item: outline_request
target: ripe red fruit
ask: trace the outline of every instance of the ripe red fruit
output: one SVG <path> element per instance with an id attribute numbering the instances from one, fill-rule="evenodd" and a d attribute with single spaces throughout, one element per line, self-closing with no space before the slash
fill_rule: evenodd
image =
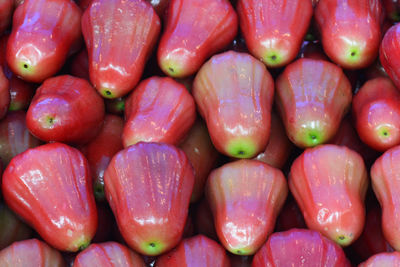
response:
<path id="1" fill-rule="evenodd" d="M 396 24 L 390 28 L 385 34 L 383 39 L 380 45 L 380 61 L 384 69 L 396 86 L 398 88 L 400 88 L 400 24 Z"/>
<path id="2" fill-rule="evenodd" d="M 380 267 L 385 266 L 389 267 L 391 266 L 395 267 L 396 266 L 400 266 L 400 252 L 394 252 L 381 253 L 374 255 L 371 257 L 366 261 L 358 265 L 358 267 Z"/>
<path id="3" fill-rule="evenodd" d="M 359 0 L 355 1 L 339 0 L 320 0 L 315 9 L 315 18 L 321 34 L 322 45 L 326 54 L 331 60 L 345 68 L 352 69 L 357 69 L 366 67 L 377 58 L 381 37 L 381 26 L 384 18 L 384 14 L 380 0 Z"/>
<path id="4" fill-rule="evenodd" d="M 173 266 L 188 267 L 196 266 L 223 267 L 230 267 L 229 259 L 223 247 L 215 241 L 206 237 L 202 235 L 196 235 L 196 236 L 183 240 L 177 247 L 170 252 L 163 255 L 156 260 L 155 267 L 169 267 Z"/>
<path id="5" fill-rule="evenodd" d="M 2 69 L 0 65 L 0 120 L 5 116 L 8 110 L 10 102 L 10 98 L 9 81 L 4 74 Z"/>
<path id="6" fill-rule="evenodd" d="M 144 267 L 146 266 L 141 256 L 135 252 L 124 246 L 116 242 L 104 242 L 106 243 L 91 244 L 88 248 L 81 252 L 77 255 L 73 264 L 74 267 L 89 267 L 108 266 L 135 267 Z"/>
<path id="7" fill-rule="evenodd" d="M 81 11 L 77 5 L 72 1 L 68 0 L 26 0 L 14 11 L 13 22 L 13 28 L 7 44 L 7 62 L 12 71 L 25 80 L 33 82 L 41 82 L 57 73 L 63 65 L 71 48 L 79 42 L 81 37 Z"/>
<path id="8" fill-rule="evenodd" d="M 283 0 L 279 1 L 269 0 L 238 0 L 237 11 L 239 16 L 241 31 L 246 41 L 246 44 L 249 50 L 256 58 L 260 59 L 269 67 L 281 67 L 287 64 L 295 58 L 299 51 L 311 20 L 313 12 L 313 8 L 310 0 Z"/>
<path id="9" fill-rule="evenodd" d="M 334 136 L 339 127 L 340 123 L 350 106 L 352 97 L 351 85 L 347 78 L 339 67 L 334 64 L 324 60 L 319 60 L 303 58 L 288 65 L 276 81 L 276 103 L 287 132 L 289 138 L 293 143 L 302 148 L 315 146 L 319 144 L 325 143 Z"/>
<path id="10" fill-rule="evenodd" d="M 364 201 L 368 185 L 367 172 L 362 157 L 357 153 L 347 148 L 334 145 L 323 145 L 310 149 L 306 149 L 292 164 L 289 176 L 289 187 L 301 210 L 308 228 L 317 230 L 332 240 L 343 246 L 349 245 L 359 237 L 363 229 L 365 220 L 365 210 Z"/>
<path id="11" fill-rule="evenodd" d="M 10 101 L 9 110 L 12 111 L 23 110 L 27 110 L 35 93 L 36 87 L 32 84 L 24 81 L 19 78 L 15 75 L 12 75 L 10 79 L 9 78 L 10 86 Z"/>
<path id="12" fill-rule="evenodd" d="M 92 83 L 102 96 L 108 98 L 116 98 L 125 95 L 134 88 L 139 81 L 143 72 L 144 66 L 155 44 L 160 31 L 160 20 L 151 5 L 147 2 L 143 0 L 128 1 L 116 0 L 93 0 L 91 4 L 85 11 L 82 17 L 82 31 L 84 36 L 89 57 L 89 67 L 90 79 Z"/>
<path id="13" fill-rule="evenodd" d="M 159 255 L 171 249 L 179 243 L 182 235 L 188 213 L 189 204 L 194 182 L 194 174 L 193 169 L 184 152 L 174 146 L 162 143 L 149 143 L 141 142 L 124 149 L 116 154 L 111 161 L 104 175 L 106 197 L 115 216 L 120 232 L 129 246 L 144 255 Z"/>
<path id="14" fill-rule="evenodd" d="M 326 266 L 335 267 L 351 267 L 350 263 L 346 257 L 341 247 L 336 244 L 316 231 L 305 229 L 293 229 L 285 232 L 277 232 L 272 234 L 267 241 L 257 253 L 253 259 L 252 267 L 279 266 L 297 266 L 320 267 Z"/>
<path id="15" fill-rule="evenodd" d="M 87 247 L 96 231 L 97 225 L 97 213 L 93 193 L 89 167 L 85 158 L 78 150 L 61 143 L 51 143 L 27 150 L 13 158 L 3 174 L 2 189 L 4 200 L 11 209 L 33 227 L 46 242 L 57 249 L 67 251 L 75 251 Z"/>
<path id="16" fill-rule="evenodd" d="M 217 150 L 226 155 L 238 158 L 252 158 L 265 149 L 269 139 L 271 120 L 271 110 L 274 93 L 274 81 L 264 64 L 248 54 L 229 51 L 214 56 L 202 66 L 195 78 L 192 92 L 200 113 L 206 121 L 211 139 Z"/>
<path id="17" fill-rule="evenodd" d="M 158 47 L 157 57 L 160 68 L 168 75 L 174 77 L 183 77 L 195 74 L 207 58 L 229 45 L 236 35 L 238 26 L 238 19 L 235 11 L 228 0 L 171 0 L 167 13 L 166 25 Z"/>
<path id="18" fill-rule="evenodd" d="M 141 82 L 131 95 L 127 99 L 125 103 L 125 114 L 126 122 L 124 126 L 122 139 L 125 147 L 135 144 L 141 141 L 148 142 L 162 142 L 177 145 L 187 133 L 195 121 L 196 117 L 196 107 L 193 98 L 183 85 L 168 77 L 151 77 Z"/>
<path id="19" fill-rule="evenodd" d="M 12 245 L 0 251 L 0 261 L 2 267 L 24 267 L 28 266 L 47 267 L 62 267 L 66 266 L 66 265 L 60 253 L 55 249 L 51 247 L 45 243 L 36 239 L 30 239 L 13 243 Z"/>
<path id="20" fill-rule="evenodd" d="M 207 181 L 205 193 L 213 214 L 215 227 L 220 241 L 225 248 L 233 254 L 244 255 L 252 255 L 262 246 L 274 229 L 276 218 L 284 203 L 288 192 L 286 180 L 281 171 L 259 161 L 242 159 L 224 165 L 216 170 L 212 171 Z"/>
<path id="21" fill-rule="evenodd" d="M 47 79 L 37 90 L 27 112 L 27 126 L 31 133 L 40 139 L 48 142 L 54 141 L 78 144 L 82 144 L 87 142 L 97 135 L 101 129 L 104 118 L 105 107 L 103 99 L 98 95 L 96 91 L 86 80 L 67 75 L 63 75 Z"/>

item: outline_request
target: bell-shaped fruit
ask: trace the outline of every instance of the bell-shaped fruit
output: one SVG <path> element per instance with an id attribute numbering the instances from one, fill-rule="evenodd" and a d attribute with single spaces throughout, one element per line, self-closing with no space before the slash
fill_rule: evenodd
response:
<path id="1" fill-rule="evenodd" d="M 9 81 L 4 74 L 3 70 L 2 69 L 0 65 L 0 120 L 5 117 L 6 114 L 8 110 L 10 102 L 10 89 L 9 91 L 10 86 Z"/>
<path id="2" fill-rule="evenodd" d="M 155 267 L 168 267 L 172 266 L 189 267 L 195 266 L 218 267 L 231 267 L 229 259 L 224 248 L 219 244 L 215 241 L 202 235 L 199 235 L 183 240 L 175 249 L 170 252 L 163 255 L 156 260 Z"/>
<path id="3" fill-rule="evenodd" d="M 400 266 L 400 252 L 395 251 L 397 252 L 389 252 L 376 254 L 372 256 L 366 261 L 359 264 L 358 267 L 393 267 Z"/>
<path id="4" fill-rule="evenodd" d="M 255 57 L 260 59 L 269 67 L 281 67 L 287 64 L 297 56 L 309 26 L 313 12 L 313 8 L 310 0 L 283 0 L 279 1 L 271 0 L 239 0 L 237 10 L 239 17 L 241 31 L 246 41 L 246 44 L 249 50 Z"/>
<path id="5" fill-rule="evenodd" d="M 135 144 L 141 141 L 148 142 L 162 142 L 176 145 L 188 132 L 195 121 L 196 117 L 196 106 L 193 98 L 183 85 L 168 77 L 151 77 L 141 82 L 131 95 L 127 99 L 125 103 L 125 114 L 126 122 L 124 126 L 122 139 L 125 147 Z"/>
<path id="6" fill-rule="evenodd" d="M 74 1 L 66 0 L 26 0 L 14 11 L 12 32 L 8 40 L 6 57 L 8 64 L 12 71 L 25 80 L 39 83 L 52 76 L 60 70 L 64 63 L 71 48 L 81 40 L 81 11 Z"/>
<path id="7" fill-rule="evenodd" d="M 76 267 L 99 267 L 103 266 L 118 267 L 144 267 L 146 266 L 141 256 L 135 252 L 124 246 L 116 242 L 111 241 L 103 243 L 92 244 L 86 249 L 78 254 L 75 259 L 73 266 Z"/>
<path id="8" fill-rule="evenodd" d="M 253 255 L 265 242 L 274 229 L 276 218 L 285 201 L 288 191 L 286 180 L 282 172 L 262 162 L 254 160 L 243 159 L 226 164 L 212 172 L 208 178 L 205 192 L 213 214 L 215 227 L 220 241 L 225 248 L 233 254 L 244 255 Z"/>
<path id="9" fill-rule="evenodd" d="M 13 158 L 3 174 L 2 188 L 3 196 L 7 205 L 18 215 L 37 231 L 42 238 L 50 245 L 59 250 L 68 251 L 76 251 L 88 246 L 96 231 L 97 225 L 97 214 L 89 166 L 82 153 L 76 149 L 61 143 L 51 143 L 27 150 Z"/>
<path id="10" fill-rule="evenodd" d="M 390 28 L 385 34 L 381 42 L 379 54 L 379 58 L 382 65 L 388 75 L 395 84 L 397 88 L 400 88 L 400 24 L 397 23 Z"/>
<path id="11" fill-rule="evenodd" d="M 200 113 L 204 117 L 213 143 L 217 150 L 226 155 L 238 158 L 252 158 L 265 149 L 269 139 L 271 120 L 271 110 L 274 93 L 274 81 L 264 64 L 248 54 L 229 51 L 214 56 L 202 66 L 195 78 L 192 92 Z"/>
<path id="12" fill-rule="evenodd" d="M 380 151 L 384 151 L 396 145 L 400 144 L 400 93 L 393 84 L 389 78 L 379 77 L 368 81 L 364 84 L 353 98 L 352 106 L 356 129 L 361 140 L 373 149 Z"/>
<path id="13" fill-rule="evenodd" d="M 329 145 L 322 145 L 317 147 L 306 149 L 292 164 L 289 176 L 289 187 L 301 210 L 308 228 L 319 231 L 332 240 L 343 246 L 349 245 L 359 237 L 363 230 L 365 219 L 365 210 L 364 201 L 368 184 L 367 172 L 362 157 L 357 153 L 343 146 Z"/>
<path id="14" fill-rule="evenodd" d="M 91 4 L 85 11 L 82 17 L 82 31 L 84 36 L 89 57 L 89 67 L 90 79 L 92 83 L 102 96 L 108 98 L 116 98 L 125 95 L 134 88 L 139 81 L 143 72 L 144 66 L 155 44 L 161 28 L 160 19 L 152 7 L 147 1 L 141 0 L 130 1 L 120 0 L 93 0 Z"/>
<path id="15" fill-rule="evenodd" d="M 25 267 L 29 266 L 40 267 L 65 267 L 66 265 L 63 259 L 61 254 L 55 249 L 51 247 L 44 242 L 36 239 L 30 239 L 13 243 L 12 245 L 0 251 L 0 262 L 2 267 Z"/>
<path id="16" fill-rule="evenodd" d="M 288 137 L 293 143 L 302 148 L 315 146 L 326 142 L 334 136 L 339 127 L 341 120 L 350 107 L 352 96 L 351 85 L 341 68 L 327 61 L 302 58 L 288 65 L 276 81 L 276 103 L 287 132 Z"/>
<path id="17" fill-rule="evenodd" d="M 262 247 L 253 258 L 252 267 L 277 266 L 275 267 L 294 266 L 321 267 L 350 267 L 351 265 L 341 247 L 316 231 L 305 229 L 294 229 L 287 231 L 273 233 Z"/>
<path id="18" fill-rule="evenodd" d="M 86 143 L 97 135 L 101 129 L 103 123 L 105 111 L 104 102 L 87 80 L 67 75 L 53 77 L 46 80 L 37 90 L 27 112 L 26 118 L 28 130 L 38 138 L 47 142 L 53 141 L 77 144 Z"/>
<path id="19" fill-rule="evenodd" d="M 366 67 L 372 63 L 377 58 L 381 37 L 381 27 L 384 17 L 383 9 L 380 0 L 358 0 L 354 1 L 342 0 L 320 0 L 315 9 L 315 17 L 321 36 L 322 44 L 325 52 L 331 60 L 345 68 L 352 69 L 358 69 Z"/>
<path id="20" fill-rule="evenodd" d="M 165 29 L 161 38 L 158 50 L 157 57 L 159 65 L 164 72 L 170 76 L 175 77 L 183 77 L 195 74 L 207 58 L 229 45 L 236 35 L 238 28 L 238 19 L 235 11 L 228 0 L 171 0 L 167 13 Z"/>
<path id="21" fill-rule="evenodd" d="M 183 151 L 171 145 L 162 143 L 150 143 L 140 142 L 121 151 L 114 156 L 106 170 L 104 177 L 106 197 L 115 216 L 120 232 L 129 246 L 140 253 L 147 255 L 159 255 L 175 247 L 180 242 L 188 213 L 189 204 L 194 182 L 194 171 L 189 161 Z"/>

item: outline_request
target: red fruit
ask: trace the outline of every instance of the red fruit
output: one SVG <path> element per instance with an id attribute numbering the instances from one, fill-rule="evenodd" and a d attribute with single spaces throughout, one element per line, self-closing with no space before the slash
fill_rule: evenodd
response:
<path id="1" fill-rule="evenodd" d="M 108 113 L 116 115 L 123 115 L 125 110 L 125 97 L 120 97 L 122 98 L 109 99 L 105 99 L 106 110 L 107 112 Z"/>
<path id="2" fill-rule="evenodd" d="M 167 13 L 167 17 L 164 31 L 160 41 L 157 53 L 157 57 L 160 68 L 168 75 L 174 77 L 185 77 L 196 73 L 208 57 L 220 51 L 230 43 L 236 35 L 238 26 L 238 19 L 234 9 L 227 0 L 171 0 Z"/>
<path id="3" fill-rule="evenodd" d="M 385 238 L 392 247 L 396 250 L 400 250 L 400 230 L 398 226 L 400 222 L 399 212 L 400 204 L 398 196 L 400 193 L 400 150 L 400 146 L 397 146 L 388 150 L 380 157 L 374 163 L 371 168 L 372 187 L 379 202 L 382 208 L 382 229 Z"/>
<path id="4" fill-rule="evenodd" d="M 42 143 L 39 139 L 35 138 L 29 131 L 26 126 L 26 114 L 24 111 L 8 112 L 7 115 L 4 119 L 0 121 L 0 158 L 2 159 L 4 166 L 8 165 L 12 158 L 30 148 L 36 147 Z"/>
<path id="5" fill-rule="evenodd" d="M 126 247 L 116 242 L 104 242 L 106 243 L 91 244 L 88 248 L 81 252 L 77 255 L 73 264 L 74 267 L 96 267 L 100 266 L 121 267 L 144 267 L 146 266 L 143 260 L 140 255 Z"/>
<path id="6" fill-rule="evenodd" d="M 313 8 L 310 0 L 283 0 L 279 1 L 269 0 L 239 0 L 237 10 L 239 17 L 241 31 L 246 41 L 246 44 L 249 50 L 256 58 L 260 59 L 269 67 L 281 67 L 287 64 L 295 58 L 299 51 L 303 40 L 307 32 L 313 12 Z"/>
<path id="7" fill-rule="evenodd" d="M 73 57 L 69 67 L 70 72 L 73 76 L 84 79 L 90 82 L 89 69 L 88 54 L 87 49 L 83 49 Z"/>
<path id="8" fill-rule="evenodd" d="M 159 255 L 171 249 L 179 243 L 182 235 L 188 213 L 189 204 L 194 182 L 194 174 L 193 169 L 183 151 L 171 145 L 160 143 L 149 143 L 141 142 L 124 149 L 116 154 L 111 161 L 104 175 L 106 197 L 115 216 L 119 228 L 123 237 L 130 247 L 142 254 L 149 255 Z"/>
<path id="9" fill-rule="evenodd" d="M 315 146 L 326 142 L 335 135 L 339 127 L 340 123 L 350 106 L 352 97 L 351 85 L 347 78 L 339 67 L 327 61 L 302 58 L 288 65 L 276 81 L 276 102 L 288 136 L 293 143 L 302 148 Z"/>
<path id="10" fill-rule="evenodd" d="M 385 253 L 381 253 L 374 255 L 371 257 L 366 261 L 358 265 L 358 267 L 383 267 L 383 266 L 387 267 L 394 266 L 392 267 L 399 266 L 400 266 L 400 252 L 395 252 Z"/>
<path id="11" fill-rule="evenodd" d="M 12 245 L 0 251 L 0 261 L 2 267 L 24 267 L 28 266 L 43 267 L 62 267 L 66 266 L 66 265 L 60 253 L 55 249 L 49 246 L 45 243 L 36 239 L 30 239 L 13 243 Z"/>
<path id="12" fill-rule="evenodd" d="M 293 162 L 289 176 L 289 187 L 301 210 L 308 228 L 319 231 L 332 240 L 343 246 L 349 245 L 359 237 L 363 229 L 365 220 L 365 209 L 364 202 L 368 183 L 367 172 L 363 160 L 359 154 L 347 148 L 334 145 L 322 145 L 315 148 L 307 149 Z"/>
<path id="13" fill-rule="evenodd" d="M 400 24 L 396 24 L 390 28 L 385 34 L 381 43 L 380 48 L 380 61 L 383 67 L 388 75 L 394 83 L 399 90 L 400 86 Z"/>
<path id="14" fill-rule="evenodd" d="M 36 88 L 33 84 L 25 82 L 14 75 L 13 74 L 9 80 L 10 84 L 10 101 L 9 110 L 11 111 L 24 110 L 28 109 L 28 108 L 35 93 Z"/>
<path id="15" fill-rule="evenodd" d="M 272 112 L 271 115 L 271 131 L 269 139 L 267 146 L 264 151 L 257 155 L 254 159 L 261 161 L 279 169 L 283 168 L 283 167 L 287 160 L 293 147 L 293 145 L 288 138 L 286 134 L 284 126 L 279 116 Z"/>
<path id="16" fill-rule="evenodd" d="M 14 0 L 0 0 L 0 36 L 2 35 L 5 30 L 9 27 L 12 17 L 14 9 Z"/>
<path id="17" fill-rule="evenodd" d="M 141 82 L 131 95 L 127 99 L 125 105 L 125 114 L 126 122 L 124 127 L 122 139 L 125 147 L 135 144 L 141 141 L 150 142 L 162 142 L 172 144 L 177 144 L 188 132 L 195 121 L 196 115 L 196 108 L 193 98 L 183 85 L 168 77 L 152 77 Z"/>
<path id="18" fill-rule="evenodd" d="M 87 247 L 96 231 L 97 225 L 97 213 L 93 193 L 89 167 L 85 158 L 78 150 L 61 143 L 51 143 L 27 150 L 13 158 L 3 174 L 2 190 L 5 201 L 10 208 L 36 230 L 47 243 L 59 250 L 68 251 L 75 251 Z"/>
<path id="19" fill-rule="evenodd" d="M 211 139 L 217 150 L 226 155 L 238 158 L 252 158 L 265 149 L 269 139 L 271 119 L 271 109 L 274 92 L 274 80 L 262 63 L 248 54 L 229 51 L 214 56 L 202 66 L 195 78 L 192 91 L 200 113 L 206 121 Z"/>
<path id="20" fill-rule="evenodd" d="M 38 88 L 27 112 L 27 126 L 31 133 L 40 139 L 48 142 L 51 141 L 82 144 L 87 142 L 97 135 L 101 129 L 104 118 L 104 104 L 103 100 L 86 80 L 67 75 L 53 77 L 48 79 Z"/>
<path id="21" fill-rule="evenodd" d="M 195 171 L 195 181 L 192 195 L 191 202 L 196 202 L 203 196 L 204 186 L 210 172 L 215 165 L 219 155 L 213 145 L 209 136 L 207 128 L 205 123 L 198 119 L 191 129 L 184 141 L 180 143 L 179 147 L 183 150 L 191 163 Z"/>
<path id="22" fill-rule="evenodd" d="M 400 93 L 393 84 L 389 78 L 381 77 L 368 81 L 364 84 L 354 97 L 352 105 L 356 128 L 360 139 L 369 146 L 378 151 L 384 151 L 396 145 L 400 144 Z"/>
<path id="23" fill-rule="evenodd" d="M 133 89 L 140 80 L 145 64 L 155 44 L 160 31 L 160 20 L 151 5 L 143 0 L 128 1 L 116 0 L 93 0 L 91 4 L 85 11 L 82 17 L 82 31 L 85 39 L 89 57 L 89 67 L 90 79 L 92 83 L 102 96 L 108 98 L 115 98 L 123 96 Z"/>
<path id="24" fill-rule="evenodd" d="M 377 56 L 381 38 L 381 25 L 383 21 L 384 15 L 380 0 L 359 0 L 355 1 L 343 0 L 320 0 L 315 9 L 315 18 L 321 34 L 322 45 L 326 54 L 331 60 L 345 68 L 352 69 L 357 69 L 366 67 L 374 61 Z"/>
<path id="25" fill-rule="evenodd" d="M 230 267 L 229 259 L 223 247 L 215 241 L 206 237 L 202 235 L 198 235 L 184 240 L 175 248 L 175 249 L 168 253 L 163 255 L 157 259 L 155 266 L 158 267 L 168 267 L 172 266 L 189 267 L 199 266 L 210 267 Z"/>
<path id="26" fill-rule="evenodd" d="M 169 5 L 170 1 L 171 0 L 145 0 L 148 2 L 152 5 L 154 9 L 160 18 L 164 18 L 166 12 L 165 12 Z"/>
<path id="27" fill-rule="evenodd" d="M 336 244 L 319 233 L 319 232 L 306 229 L 293 229 L 285 232 L 277 232 L 272 234 L 267 241 L 254 257 L 252 267 L 277 266 L 275 267 L 286 266 L 296 266 L 319 267 L 327 266 L 334 267 L 351 267 L 350 263 L 347 259 L 342 249 Z"/>
<path id="28" fill-rule="evenodd" d="M 2 69 L 0 66 L 0 120 L 5 116 L 8 110 L 10 102 L 10 93 L 9 88 L 10 90 L 9 82 L 5 75 L 4 74 Z"/>
<path id="29" fill-rule="evenodd" d="M 13 22 L 13 28 L 7 44 L 7 62 L 12 71 L 25 80 L 39 83 L 56 74 L 62 67 L 67 57 L 70 50 L 80 41 L 81 35 L 80 20 L 81 22 L 81 12 L 79 8 L 73 1 L 67 0 L 26 0 L 14 11 Z"/>
<path id="30" fill-rule="evenodd" d="M 118 152 L 123 149 L 122 140 L 122 133 L 124 122 L 122 118 L 115 115 L 106 115 L 105 117 L 103 126 L 99 134 L 88 143 L 81 150 L 87 159 L 90 167 L 94 183 L 94 192 L 96 199 L 101 201 L 105 199 L 104 192 L 104 173 L 112 157 Z"/>
<path id="31" fill-rule="evenodd" d="M 220 241 L 225 248 L 233 254 L 244 255 L 253 255 L 265 242 L 274 229 L 276 218 L 285 201 L 288 190 L 285 178 L 281 171 L 270 166 L 260 161 L 244 159 L 226 164 L 212 172 L 208 178 L 205 192 L 213 214 L 215 227 Z"/>

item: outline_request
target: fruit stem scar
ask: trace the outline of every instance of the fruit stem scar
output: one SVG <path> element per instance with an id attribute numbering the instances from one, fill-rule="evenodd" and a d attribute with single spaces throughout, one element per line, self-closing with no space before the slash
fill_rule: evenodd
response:
<path id="1" fill-rule="evenodd" d="M 174 69 L 171 67 L 167 68 L 172 72 L 174 72 Z"/>
<path id="2" fill-rule="evenodd" d="M 151 243 L 149 244 L 151 248 L 152 246 L 154 248 L 156 246 L 155 243 Z"/>
<path id="3" fill-rule="evenodd" d="M 26 69 L 29 67 L 27 66 L 29 65 L 25 64 L 22 66 Z"/>

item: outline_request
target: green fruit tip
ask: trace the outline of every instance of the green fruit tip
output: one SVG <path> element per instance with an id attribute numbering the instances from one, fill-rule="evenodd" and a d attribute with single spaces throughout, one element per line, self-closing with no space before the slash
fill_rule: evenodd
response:
<path id="1" fill-rule="evenodd" d="M 239 256 L 244 256 L 251 255 L 255 253 L 255 251 L 251 249 L 241 248 L 230 248 L 229 250 L 232 254 L 241 255 Z"/>
<path id="2" fill-rule="evenodd" d="M 389 128 L 390 127 L 383 126 L 381 126 L 377 128 L 377 132 L 381 140 L 382 139 L 387 139 L 391 137 L 391 132 Z"/>
<path id="3" fill-rule="evenodd" d="M 301 134 L 299 139 L 297 140 L 300 145 L 304 147 L 313 147 L 318 145 L 321 144 L 326 141 L 323 135 L 320 130 L 311 128 L 312 129 L 304 129 L 303 133 Z"/>
<path id="4" fill-rule="evenodd" d="M 166 248 L 165 246 L 160 243 L 152 241 L 142 244 L 144 245 L 141 247 L 142 253 L 148 256 L 157 256 L 165 252 Z"/>
<path id="5" fill-rule="evenodd" d="M 104 88 L 100 90 L 101 94 L 104 98 L 111 99 L 115 98 L 115 96 L 110 89 L 106 88 Z"/>
<path id="6" fill-rule="evenodd" d="M 343 234 L 341 235 L 339 235 L 336 240 L 337 241 L 335 242 L 341 246 L 348 246 L 352 241 L 351 234 L 348 236 L 347 236 Z"/>
<path id="7" fill-rule="evenodd" d="M 358 48 L 354 47 L 353 47 L 348 50 L 346 57 L 347 60 L 350 64 L 357 63 L 359 62 L 361 58 L 361 54 Z"/>
<path id="8" fill-rule="evenodd" d="M 268 51 L 262 59 L 263 62 L 269 67 L 279 67 L 283 65 L 284 64 L 283 60 L 284 60 L 283 56 L 278 51 L 274 51 L 274 50 L 272 51 Z"/>
<path id="9" fill-rule="evenodd" d="M 83 236 L 77 240 L 78 241 L 74 243 L 73 248 L 75 248 L 71 251 L 76 251 L 76 249 L 79 251 L 81 251 L 85 249 L 90 245 L 91 241 L 92 240 L 86 237 L 87 236 Z"/>
<path id="10" fill-rule="evenodd" d="M 240 139 L 235 139 L 237 140 L 233 140 L 228 144 L 227 149 L 227 154 L 232 157 L 239 158 L 251 158 L 255 156 L 257 152 L 256 146 L 252 140 Z"/>

